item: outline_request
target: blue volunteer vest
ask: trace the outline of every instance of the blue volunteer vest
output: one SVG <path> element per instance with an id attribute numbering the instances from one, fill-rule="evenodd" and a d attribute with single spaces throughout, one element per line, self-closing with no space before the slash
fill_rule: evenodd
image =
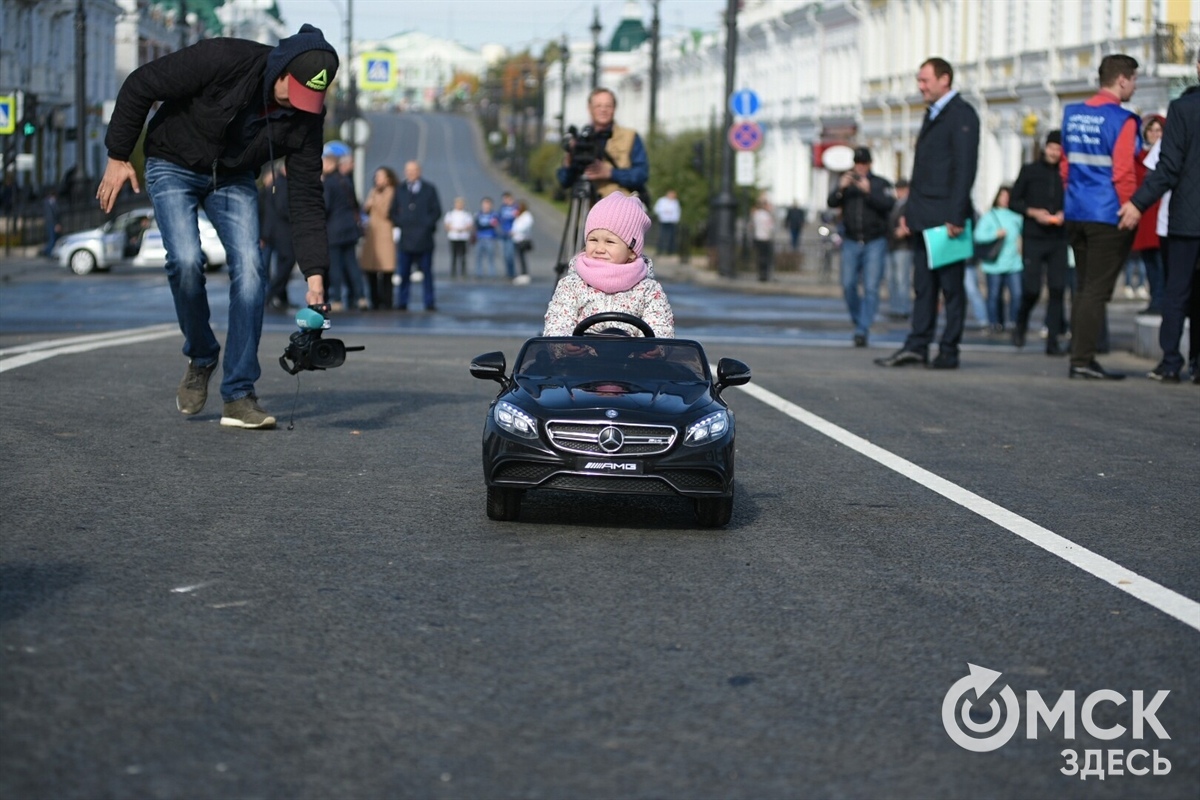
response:
<path id="1" fill-rule="evenodd" d="M 1062 143 L 1069 166 L 1069 176 L 1064 199 L 1064 216 L 1067 221 L 1082 222 L 1095 222 L 1114 225 L 1118 223 L 1120 203 L 1113 182 L 1113 168 L 1112 153 L 1122 128 L 1128 119 L 1134 118 L 1140 131 L 1140 117 L 1114 103 L 1092 106 L 1081 103 L 1066 105 L 1062 130 Z M 1134 149 L 1140 148 L 1140 138 Z"/>

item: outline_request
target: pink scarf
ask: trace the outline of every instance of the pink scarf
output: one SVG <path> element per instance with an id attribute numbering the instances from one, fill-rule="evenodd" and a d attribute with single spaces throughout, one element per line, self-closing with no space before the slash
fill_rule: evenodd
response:
<path id="1" fill-rule="evenodd" d="M 640 257 L 631 262 L 623 264 L 616 264 L 589 258 L 582 253 L 576 257 L 574 266 L 577 273 L 587 284 L 607 294 L 613 294 L 631 289 L 647 276 L 647 268 L 645 260 Z"/>

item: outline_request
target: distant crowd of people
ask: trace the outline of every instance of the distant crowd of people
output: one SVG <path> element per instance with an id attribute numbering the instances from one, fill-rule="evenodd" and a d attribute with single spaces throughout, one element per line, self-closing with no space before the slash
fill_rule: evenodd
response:
<path id="1" fill-rule="evenodd" d="M 1126 297 L 1148 300 L 1144 314 L 1161 314 L 1159 341 L 1164 357 L 1147 377 L 1167 383 L 1178 383 L 1184 370 L 1181 342 L 1185 319 L 1191 319 L 1190 376 L 1200 384 L 1200 297 L 1195 278 L 1200 250 L 1200 95 L 1194 87 L 1170 104 L 1167 114 L 1140 118 L 1124 107 L 1136 91 L 1138 62 L 1130 56 L 1117 54 L 1104 57 L 1099 68 L 1099 90 L 1088 100 L 1066 106 L 1062 127 L 1046 134 L 1037 160 L 1023 166 L 1014 184 L 1000 186 L 989 209 L 979 214 L 970 201 L 978 166 L 979 114 L 953 89 L 954 68 L 940 57 L 921 64 L 916 83 L 928 107 L 916 144 L 911 179 L 892 183 L 871 171 L 872 155 L 866 146 L 854 149 L 853 168 L 840 175 L 826 202 L 840 212 L 842 287 L 856 346 L 866 347 L 886 278 L 891 318 L 910 320 L 911 329 L 902 348 L 875 362 L 888 368 L 923 364 L 936 369 L 957 369 L 967 309 L 994 334 L 1007 334 L 1018 349 L 1026 345 L 1031 315 L 1046 290 L 1045 351 L 1048 356 L 1069 355 L 1068 377 L 1112 381 L 1126 376 L 1101 367 L 1095 356 L 1108 351 L 1106 307 L 1124 273 Z M 936 357 L 929 357 L 941 312 L 944 316 Z M 768 220 L 753 217 L 756 243 Z M 980 292 L 980 269 L 987 295 Z"/>

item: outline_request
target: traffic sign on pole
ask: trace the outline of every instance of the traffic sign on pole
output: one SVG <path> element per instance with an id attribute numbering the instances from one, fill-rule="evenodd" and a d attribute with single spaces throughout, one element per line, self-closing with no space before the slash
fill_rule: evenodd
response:
<path id="1" fill-rule="evenodd" d="M 761 102 L 759 96 L 753 91 L 749 89 L 742 89 L 733 93 L 729 99 L 729 106 L 731 111 L 735 116 L 744 117 L 751 117 L 757 114 L 761 107 Z"/>
<path id="2" fill-rule="evenodd" d="M 11 96 L 0 96 L 0 135 L 9 135 L 15 133 L 16 120 L 17 114 L 15 108 L 15 98 Z"/>
<path id="3" fill-rule="evenodd" d="M 728 139 L 731 146 L 735 151 L 756 151 L 763 145 L 763 130 L 758 123 L 748 120 L 735 123 L 729 128 Z"/>
<path id="4" fill-rule="evenodd" d="M 756 171 L 755 156 L 753 152 L 747 151 L 738 151 L 735 156 L 735 182 L 737 186 L 746 187 L 751 187 L 756 185 Z"/>

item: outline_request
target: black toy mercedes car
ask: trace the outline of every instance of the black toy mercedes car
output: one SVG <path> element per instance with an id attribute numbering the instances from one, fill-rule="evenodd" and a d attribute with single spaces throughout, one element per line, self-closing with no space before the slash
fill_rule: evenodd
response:
<path id="1" fill-rule="evenodd" d="M 656 339 L 648 325 L 637 317 L 614 312 L 594 315 L 580 322 L 570 337 L 533 337 L 521 348 L 510 377 L 503 352 L 486 353 L 471 361 L 471 375 L 497 381 L 502 389 L 488 410 L 483 437 L 483 465 L 489 518 L 500 520 L 516 520 L 525 490 L 544 489 L 623 494 L 678 495 L 693 499 L 698 522 L 701 527 L 723 527 L 731 518 L 734 494 L 734 415 L 719 394 L 724 388 L 744 384 L 751 379 L 750 369 L 739 360 L 720 359 L 715 382 L 701 344 L 686 339 Z M 635 326 L 647 338 L 588 332 L 608 321 Z"/>

